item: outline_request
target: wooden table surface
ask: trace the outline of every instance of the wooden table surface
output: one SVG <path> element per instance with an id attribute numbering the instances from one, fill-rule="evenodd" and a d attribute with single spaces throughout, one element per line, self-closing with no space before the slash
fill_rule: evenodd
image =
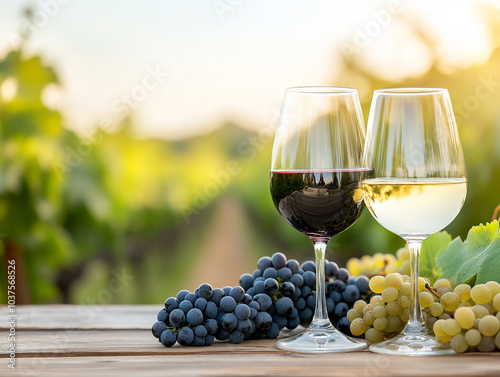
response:
<path id="1" fill-rule="evenodd" d="M 48 305 L 44 306 L 16 306 L 16 370 L 8 369 L 8 308 L 1 305 L 0 310 L 2 320 L 0 324 L 2 352 L 0 376 L 182 376 L 410 376 L 500 376 L 500 353 L 473 353 L 443 356 L 420 357 L 387 356 L 364 351 L 345 353 L 315 354 L 302 354 L 283 351 L 275 348 L 275 340 L 254 340 L 235 345 L 225 342 L 216 342 L 210 347 L 184 347 L 177 345 L 171 348 L 164 348 L 152 335 L 150 330 L 160 306 L 80 306 Z"/>

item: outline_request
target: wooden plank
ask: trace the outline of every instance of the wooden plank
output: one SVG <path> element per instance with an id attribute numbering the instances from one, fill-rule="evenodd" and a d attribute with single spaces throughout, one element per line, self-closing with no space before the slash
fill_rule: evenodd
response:
<path id="1" fill-rule="evenodd" d="M 112 375 L 135 376 L 291 376 L 320 375 L 343 376 L 355 375 L 375 377 L 380 376 L 500 376 L 500 353 L 483 354 L 477 353 L 418 358 L 380 355 L 364 351 L 348 353 L 316 354 L 301 354 L 278 350 L 275 346 L 275 340 L 264 339 L 249 341 L 236 345 L 225 342 L 217 342 L 209 347 L 182 347 L 178 345 L 166 349 L 151 335 L 150 328 L 159 306 L 112 306 L 86 307 L 55 305 L 17 307 L 18 321 L 16 336 L 17 351 L 16 355 L 17 375 L 84 376 L 108 376 Z M 0 358 L 7 369 L 7 344 L 2 341 Z M 2 307 L 0 314 L 6 316 L 8 308 Z M 5 375 L 4 371 L 0 368 L 0 375 Z M 282 337 L 291 335 L 283 332 Z"/>
<path id="2" fill-rule="evenodd" d="M 79 306 L 75 305 L 16 305 L 17 325 L 18 329 L 23 330 L 54 329 L 150 329 L 152 325 L 156 320 L 156 315 L 163 305 L 83 305 Z M 6 318 L 10 314 L 6 305 L 0 306 L 0 318 Z M 3 319 L 0 323 L 0 329 L 6 329 L 8 325 Z"/>
<path id="3" fill-rule="evenodd" d="M 227 354 L 223 357 L 211 355 L 206 353 L 186 355 L 171 355 L 140 357 L 111 356 L 94 357 L 24 358 L 18 359 L 18 372 L 24 375 L 63 377 L 94 376 L 191 376 L 323 376 L 368 376 L 372 377 L 393 376 L 438 376 L 442 377 L 455 376 L 498 376 L 500 366 L 497 355 L 485 355 L 445 356 L 418 358 L 379 355 L 366 352 L 356 352 L 345 354 L 304 355 L 300 354 L 247 354 L 243 353 Z"/>
<path id="4" fill-rule="evenodd" d="M 111 331 L 93 330 L 52 330 L 30 331 L 23 330 L 17 333 L 16 337 L 18 357 L 31 357 L 42 356 L 46 357 L 67 356 L 106 356 L 139 355 L 143 356 L 152 355 L 185 355 L 208 354 L 247 353 L 284 352 L 275 348 L 275 340 L 268 339 L 248 340 L 238 345 L 234 345 L 228 342 L 217 342 L 213 346 L 203 347 L 184 347 L 177 344 L 173 347 L 169 348 L 162 346 L 149 330 L 115 330 Z M 8 348 L 7 344 L 2 344 L 2 351 L 6 352 Z M 0 357 L 7 357 L 3 353 Z"/>
<path id="5" fill-rule="evenodd" d="M 175 371 L 174 375 L 210 376 L 285 375 L 293 376 L 319 374 L 346 376 L 347 375 L 392 376 L 400 375 L 445 376 L 472 376 L 495 375 L 500 371 L 500 357 L 499 353 L 457 355 L 417 358 L 381 355 L 364 351 L 348 353 L 316 354 L 298 354 L 275 349 L 275 340 L 265 339 L 246 341 L 238 345 L 234 345 L 227 342 L 217 342 L 209 347 L 184 347 L 177 345 L 171 348 L 165 348 L 146 330 L 120 330 L 112 331 L 90 330 L 47 330 L 45 331 L 23 331 L 18 334 L 17 360 L 20 367 L 28 372 L 30 368 L 43 369 L 50 375 L 58 376 L 68 372 L 71 367 L 71 375 L 91 375 L 102 373 L 118 372 L 133 375 L 145 375 L 152 372 L 159 374 L 167 371 Z"/>

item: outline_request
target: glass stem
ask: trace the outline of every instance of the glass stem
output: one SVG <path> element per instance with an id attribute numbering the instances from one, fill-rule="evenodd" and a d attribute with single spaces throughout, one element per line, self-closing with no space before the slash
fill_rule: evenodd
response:
<path id="1" fill-rule="evenodd" d="M 422 317 L 419 299 L 419 258 L 423 240 L 410 240 L 408 244 L 410 256 L 410 271 L 411 291 L 411 295 L 409 319 L 403 331 L 404 335 L 423 335 L 427 334 L 427 329 Z"/>
<path id="2" fill-rule="evenodd" d="M 325 255 L 327 243 L 323 241 L 314 242 L 316 269 L 316 301 L 315 312 L 311 323 L 309 327 L 315 329 L 320 329 L 333 328 L 328 316 L 326 305 L 325 288 Z"/>

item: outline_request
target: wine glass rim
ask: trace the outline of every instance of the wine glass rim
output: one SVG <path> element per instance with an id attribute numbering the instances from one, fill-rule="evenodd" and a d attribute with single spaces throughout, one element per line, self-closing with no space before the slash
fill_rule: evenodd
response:
<path id="1" fill-rule="evenodd" d="M 413 87 L 405 87 L 401 88 L 392 88 L 378 89 L 374 91 L 374 94 L 391 95 L 402 95 L 400 96 L 409 95 L 428 95 L 443 94 L 448 92 L 447 89 L 441 88 L 435 88 Z"/>
<path id="2" fill-rule="evenodd" d="M 323 94 L 336 95 L 349 94 L 353 94 L 357 93 L 357 89 L 345 87 L 327 86 L 296 86 L 294 87 L 290 87 L 286 89 L 286 92 L 300 93 L 315 94 Z"/>

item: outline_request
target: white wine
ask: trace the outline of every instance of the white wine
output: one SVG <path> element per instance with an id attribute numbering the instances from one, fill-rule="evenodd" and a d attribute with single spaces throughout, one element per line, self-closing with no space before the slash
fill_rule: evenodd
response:
<path id="1" fill-rule="evenodd" d="M 362 181 L 365 203 L 368 209 L 381 225 L 392 232 L 404 238 L 415 237 L 426 237 L 444 228 L 458 215 L 464 203 L 467 191 L 467 182 L 465 178 L 435 178 L 409 179 L 387 178 L 376 178 Z"/>

